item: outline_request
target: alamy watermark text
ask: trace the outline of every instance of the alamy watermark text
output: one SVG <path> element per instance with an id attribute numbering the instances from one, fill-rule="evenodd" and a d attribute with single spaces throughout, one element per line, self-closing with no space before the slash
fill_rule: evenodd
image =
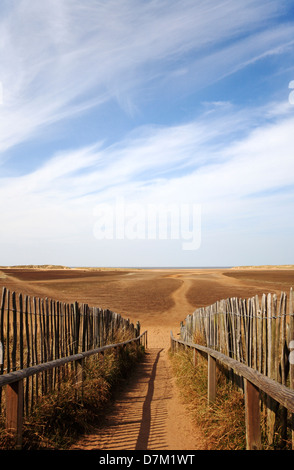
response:
<path id="1" fill-rule="evenodd" d="M 196 250 L 200 247 L 201 241 L 201 208 L 200 204 L 151 204 L 127 203 L 122 199 L 117 199 L 114 204 L 106 203 L 98 204 L 94 209 L 93 215 L 96 219 L 93 231 L 95 238 L 99 240 L 121 240 L 125 239 L 132 240 L 182 240 L 182 250 Z"/>

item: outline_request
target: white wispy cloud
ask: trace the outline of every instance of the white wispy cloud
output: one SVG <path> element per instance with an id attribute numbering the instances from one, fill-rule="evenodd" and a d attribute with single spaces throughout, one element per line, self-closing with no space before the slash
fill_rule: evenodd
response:
<path id="1" fill-rule="evenodd" d="M 153 202 L 197 203 L 202 204 L 209 217 L 232 217 L 239 206 L 243 208 L 248 207 L 247 211 L 242 211 L 245 220 L 250 210 L 251 216 L 259 211 L 259 202 L 267 199 L 263 193 L 269 192 L 268 197 L 278 200 L 285 194 L 272 196 L 273 191 L 289 187 L 294 184 L 293 174 L 292 141 L 293 117 L 285 115 L 284 119 L 254 129 L 245 136 L 236 138 L 234 142 L 222 142 L 222 137 L 230 133 L 231 122 L 242 124 L 237 112 L 231 110 L 226 117 L 222 114 L 208 121 L 201 120 L 176 127 L 142 130 L 142 135 L 135 140 L 131 138 L 113 146 L 103 148 L 99 145 L 57 154 L 39 168 L 27 175 L 1 179 L 0 199 L 2 204 L 2 214 L 18 216 L 18 225 L 27 226 L 30 235 L 30 225 L 26 215 L 33 212 L 36 222 L 49 210 L 52 217 L 57 219 L 52 228 L 53 233 L 57 224 L 66 234 L 67 226 L 59 215 L 64 214 L 67 221 L 70 213 L 74 219 L 70 222 L 74 224 L 78 213 L 81 220 L 91 214 L 95 205 L 106 201 L 112 203 L 119 197 L 125 197 L 126 202 L 139 202 L 146 204 Z M 249 116 L 259 115 L 262 110 L 253 109 L 243 112 L 243 124 L 246 128 Z M 45 223 L 38 231 L 48 233 L 48 227 Z M 11 231 L 7 230 L 1 237 L 9 237 Z"/>
<path id="2" fill-rule="evenodd" d="M 283 7 L 283 2 L 269 1 L 261 3 L 255 0 L 247 2 L 216 2 L 212 0 L 201 2 L 186 0 L 182 2 L 147 2 L 116 0 L 105 2 L 89 0 L 82 2 L 74 0 L 45 0 L 41 2 L 34 0 L 20 0 L 4 11 L 0 21 L 0 34 L 2 45 L 0 54 L 1 70 L 0 80 L 3 86 L 3 104 L 0 115 L 0 150 L 4 151 L 42 131 L 46 132 L 46 126 L 85 111 L 90 107 L 96 106 L 114 98 L 130 112 L 140 105 L 133 98 L 134 93 L 146 82 L 155 80 L 159 82 L 172 76 L 179 68 L 188 65 L 191 77 L 201 77 L 200 81 L 206 80 L 213 69 L 214 80 L 223 75 L 225 70 L 233 71 L 248 62 L 268 53 L 275 47 L 282 47 L 293 38 L 293 29 L 291 25 L 272 32 L 262 32 L 263 24 L 275 17 Z M 233 46 L 228 46 L 226 41 L 254 32 L 253 38 L 238 42 Z M 258 54 L 253 52 L 252 48 L 256 48 Z"/>
<path id="3" fill-rule="evenodd" d="M 88 117 L 87 112 L 94 108 L 101 109 L 115 100 L 130 119 L 124 136 L 106 143 L 98 128 L 96 142 L 76 146 L 69 141 L 60 148 L 51 146 L 45 158 L 42 154 L 20 172 L 10 167 L 9 176 L 0 175 L 1 230 L 0 242 L 25 257 L 37 252 L 39 257 L 56 255 L 56 261 L 65 249 L 72 258 L 81 250 L 86 263 L 98 263 L 90 257 L 95 243 L 93 234 L 93 209 L 102 202 L 115 203 L 116 198 L 124 197 L 126 202 L 153 203 L 196 203 L 202 206 L 207 241 L 224 234 L 233 243 L 234 236 L 248 233 L 248 221 L 254 223 L 256 238 L 265 229 L 269 234 L 274 229 L 271 214 L 275 213 L 281 229 L 291 227 L 288 215 L 293 202 L 293 165 L 292 150 L 293 108 L 285 101 L 240 107 L 223 97 L 203 98 L 202 114 L 164 122 L 157 124 L 144 115 L 146 102 L 155 109 L 160 106 L 161 93 L 166 90 L 170 97 L 192 94 L 270 56 L 281 56 L 293 46 L 293 22 L 280 24 L 277 20 L 289 5 L 287 1 L 268 0 L 224 1 L 167 0 L 144 2 L 137 0 L 84 0 L 20 0 L 0 5 L 0 78 L 3 100 L 0 109 L 0 161 L 4 167 L 16 147 L 30 141 L 37 143 L 50 132 L 50 126 L 67 122 L 77 116 Z M 23 158 L 31 159 L 28 151 Z M 85 247 L 85 237 L 91 246 Z M 242 79 L 239 84 L 242 94 Z"/>

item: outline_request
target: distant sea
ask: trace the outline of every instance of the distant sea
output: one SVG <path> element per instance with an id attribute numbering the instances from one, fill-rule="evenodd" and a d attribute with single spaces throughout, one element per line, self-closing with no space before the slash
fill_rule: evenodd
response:
<path id="1" fill-rule="evenodd" d="M 153 269 L 230 269 L 234 267 L 235 266 L 203 266 L 205 267 L 199 266 L 168 266 L 105 266 L 82 266 L 85 268 L 97 268 L 97 269 L 101 268 L 114 269 L 118 268 L 125 269 L 146 269 L 144 270 Z M 70 266 L 70 268 L 74 269 L 76 268 L 80 268 L 80 266 Z"/>
<path id="2" fill-rule="evenodd" d="M 183 267 L 179 266 L 156 266 L 152 267 L 123 267 L 126 269 L 229 269 L 233 267 L 234 266 L 204 266 L 206 267 L 198 266 L 194 266 L 190 267 L 184 266 Z"/>

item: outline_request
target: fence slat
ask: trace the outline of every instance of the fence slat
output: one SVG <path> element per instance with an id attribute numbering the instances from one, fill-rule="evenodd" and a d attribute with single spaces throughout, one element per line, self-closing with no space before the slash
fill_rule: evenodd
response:
<path id="1" fill-rule="evenodd" d="M 291 287 L 289 299 L 289 309 L 287 309 L 287 294 L 281 290 L 279 301 L 277 294 L 263 294 L 260 300 L 257 295 L 248 299 L 231 298 L 218 301 L 213 305 L 197 309 L 182 322 L 180 330 L 180 339 L 193 338 L 200 333 L 208 346 L 244 363 L 281 384 L 291 386 L 294 390 L 294 351 L 290 350 L 290 345 L 294 350 L 294 324 L 293 301 L 293 290 Z M 260 405 L 264 411 L 266 420 L 266 431 L 269 444 L 273 444 L 278 413 L 281 418 L 282 430 L 282 438 L 286 437 L 287 411 L 282 407 L 278 408 L 276 401 L 267 395 Z M 294 417 L 293 419 L 293 445 L 294 449 Z M 289 362 L 289 353 L 293 360 Z"/>
<path id="2" fill-rule="evenodd" d="M 17 348 L 17 329 L 18 331 L 17 324 L 17 312 L 16 299 L 16 295 L 14 291 L 12 294 L 12 305 L 13 325 L 13 337 L 12 356 L 11 354 L 12 360 L 12 369 L 14 372 L 17 368 L 16 360 Z"/>
<path id="3" fill-rule="evenodd" d="M 274 380 L 267 377 L 259 372 L 244 364 L 208 347 L 192 343 L 188 343 L 183 340 L 175 339 L 171 331 L 171 348 L 174 353 L 176 346 L 183 346 L 195 349 L 207 355 L 209 361 L 211 357 L 228 368 L 232 368 L 235 372 L 242 376 L 244 380 L 246 424 L 246 440 L 248 449 L 261 449 L 260 414 L 260 391 L 268 395 L 274 400 L 289 410 L 289 412 L 294 413 L 294 395 L 293 390 L 278 383 Z M 210 373 L 210 368 L 208 365 L 208 377 Z"/>
<path id="4" fill-rule="evenodd" d="M 37 375 L 45 371 L 49 371 L 55 368 L 59 368 L 64 365 L 71 363 L 76 363 L 76 377 L 77 397 L 81 396 L 83 383 L 83 365 L 86 357 L 102 354 L 106 351 L 117 350 L 121 347 L 125 348 L 133 342 L 137 347 L 143 339 L 144 345 L 147 331 L 141 334 L 141 335 L 123 342 L 102 347 L 97 349 L 86 351 L 82 353 L 48 362 L 10 373 L 0 377 L 0 387 L 6 386 L 6 429 L 15 434 L 16 438 L 16 448 L 21 450 L 22 444 L 22 437 L 23 415 L 24 408 L 23 404 L 24 392 L 24 380 L 32 376 Z"/>
<path id="5" fill-rule="evenodd" d="M 6 288 L 4 287 L 2 291 L 1 303 L 0 318 L 0 335 L 1 349 L 2 355 L 0 363 L 0 374 L 3 374 L 4 366 L 4 355 L 5 351 L 4 346 L 4 327 L 5 315 L 4 317 L 5 310 L 6 292 Z M 0 396 L 0 401 L 1 399 L 1 394 Z"/>
<path id="6" fill-rule="evenodd" d="M 109 310 L 104 311 L 99 308 L 93 308 L 86 305 L 81 305 L 77 302 L 73 303 L 64 303 L 46 298 L 30 297 L 21 293 L 16 294 L 3 287 L 0 306 L 0 376 L 40 364 L 65 357 L 102 346 L 115 337 L 117 330 L 126 331 L 135 336 L 139 335 L 139 325 L 135 328 L 133 324 L 119 315 Z M 40 373 L 26 378 L 23 385 L 24 391 L 24 410 L 27 415 L 37 402 L 41 394 L 59 388 L 61 376 L 69 372 L 70 365 L 62 368 L 57 368 L 51 371 L 46 369 Z M 2 389 L 0 386 L 0 412 L 5 403 L 2 399 Z"/>

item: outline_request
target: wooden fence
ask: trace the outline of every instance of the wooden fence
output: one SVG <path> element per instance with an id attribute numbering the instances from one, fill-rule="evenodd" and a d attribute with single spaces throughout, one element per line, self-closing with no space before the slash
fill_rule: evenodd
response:
<path id="1" fill-rule="evenodd" d="M 232 298 L 218 301 L 210 306 L 199 308 L 185 318 L 185 322 L 181 324 L 180 339 L 189 343 L 199 343 L 199 337 L 203 340 L 202 346 L 210 348 L 251 368 L 259 373 L 288 388 L 294 389 L 294 361 L 292 349 L 294 349 L 294 304 L 293 290 L 291 287 L 289 297 L 285 292 L 281 292 L 280 298 L 275 294 L 263 294 L 261 298 L 257 296 L 248 299 Z M 269 398 L 265 403 L 267 410 L 267 435 L 269 444 L 273 443 L 278 405 Z M 287 414 L 284 409 L 284 432 L 286 427 Z"/>
<path id="2" fill-rule="evenodd" d="M 102 347 L 110 343 L 117 343 L 121 340 L 140 336 L 140 327 L 139 323 L 135 326 L 128 320 L 123 318 L 118 314 L 109 310 L 95 307 L 90 307 L 86 304 L 60 302 L 55 300 L 38 298 L 12 292 L 3 287 L 0 308 L 0 376 L 9 373 L 38 365 Z M 59 378 L 59 371 L 54 369 L 33 377 L 26 381 L 24 395 L 24 407 L 27 414 L 39 397 L 58 386 Z M 0 409 L 1 411 L 2 391 L 0 387 Z"/>
<path id="3" fill-rule="evenodd" d="M 11 432 L 15 434 L 16 440 L 16 449 L 22 449 L 22 440 L 24 405 L 24 399 L 25 395 L 24 388 L 24 382 L 29 380 L 29 378 L 37 377 L 41 374 L 53 371 L 57 371 L 63 366 L 71 365 L 74 371 L 76 392 L 83 387 L 83 379 L 84 375 L 83 370 L 85 359 L 91 356 L 98 355 L 104 355 L 105 352 L 113 350 L 120 354 L 121 349 L 125 348 L 129 345 L 134 344 L 137 346 L 142 343 L 145 348 L 147 347 L 147 330 L 136 337 L 116 344 L 111 344 L 101 347 L 82 352 L 69 356 L 43 363 L 20 370 L 11 372 L 0 376 L 0 390 L 6 385 L 6 428 Z"/>
<path id="4" fill-rule="evenodd" d="M 174 338 L 171 331 L 171 351 L 174 353 L 178 346 L 191 348 L 206 355 L 208 360 L 208 378 L 207 382 L 208 394 L 208 403 L 211 404 L 215 401 L 217 389 L 217 373 L 216 375 L 217 363 L 221 364 L 234 372 L 243 379 L 244 383 L 245 407 L 246 443 L 247 450 L 261 450 L 262 446 L 261 431 L 261 417 L 260 396 L 262 392 L 289 412 L 292 417 L 291 427 L 293 434 L 294 392 L 284 385 L 280 384 L 248 366 L 219 352 L 205 346 L 184 341 Z M 292 448 L 294 448 L 294 442 L 292 439 Z"/>

